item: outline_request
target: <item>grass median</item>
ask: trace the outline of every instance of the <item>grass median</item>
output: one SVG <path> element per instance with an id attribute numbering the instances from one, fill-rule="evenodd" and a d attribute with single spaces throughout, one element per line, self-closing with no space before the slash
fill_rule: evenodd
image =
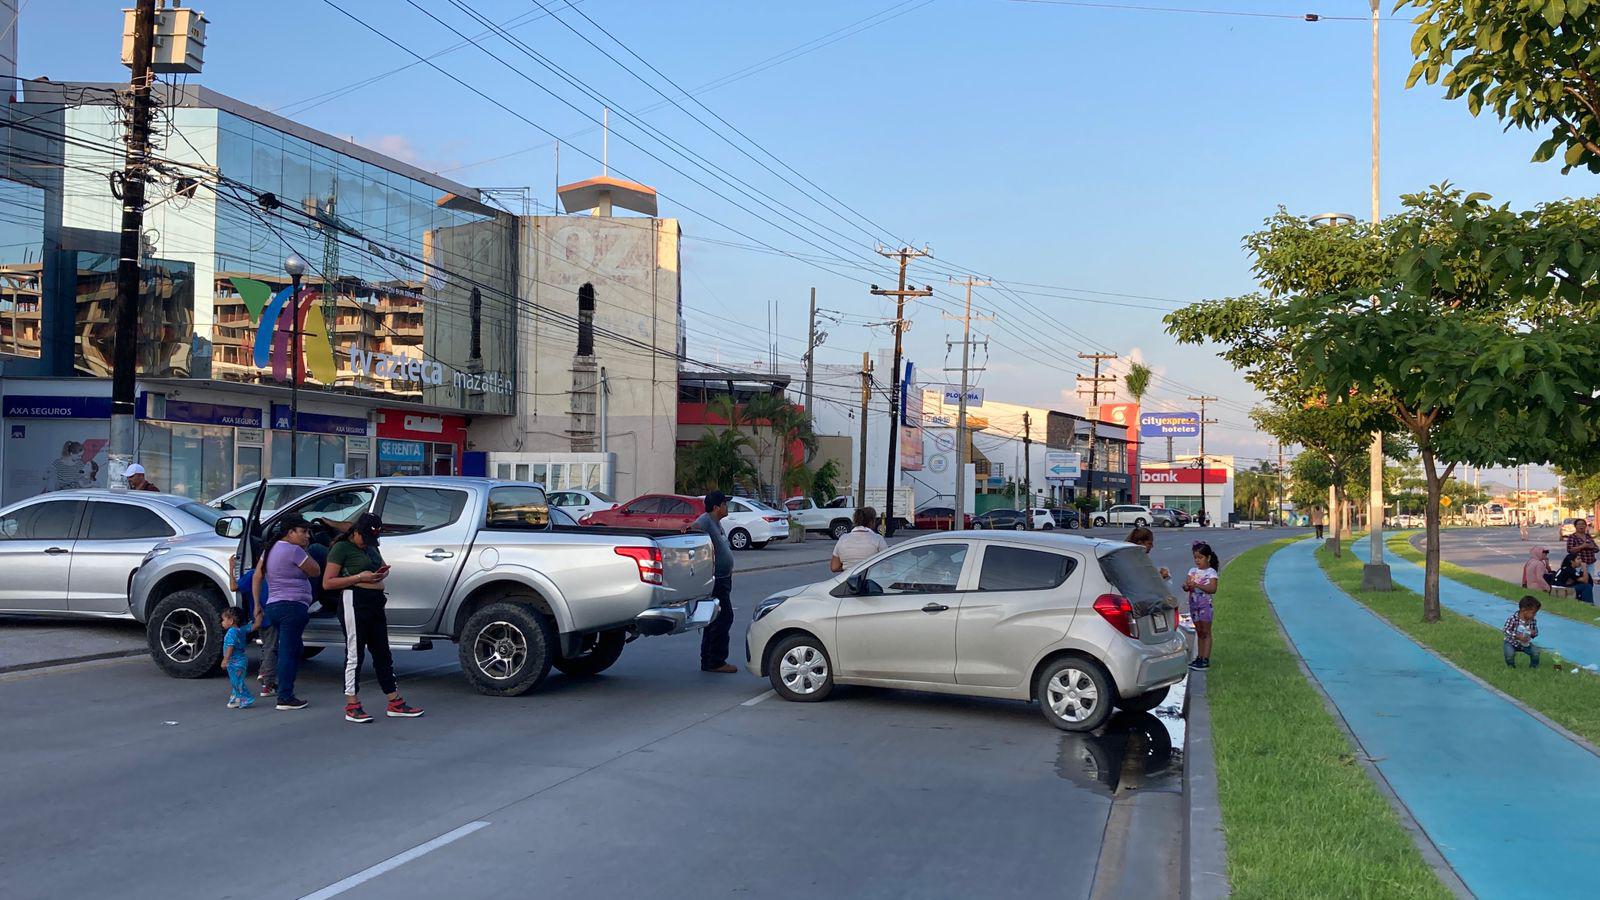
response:
<path id="1" fill-rule="evenodd" d="M 1262 585 L 1266 560 L 1288 540 L 1250 549 L 1231 562 L 1222 575 L 1215 634 L 1218 663 L 1207 675 L 1221 814 L 1228 847 L 1228 874 L 1235 898 L 1364 896 L 1447 898 L 1451 895 L 1425 863 L 1395 815 L 1355 759 L 1349 741 L 1327 711 L 1318 690 L 1307 681 L 1278 626 Z"/>
<path id="2" fill-rule="evenodd" d="M 1536 590 L 1531 591 L 1495 577 L 1454 564 L 1440 557 L 1440 573 L 1442 577 L 1507 600 L 1514 604 L 1526 595 L 1532 594 L 1540 599 L 1545 613 L 1550 613 L 1595 626 L 1600 617 L 1597 607 L 1569 597 L 1559 597 Z M 1392 535 L 1384 541 L 1387 547 L 1401 557 L 1420 566 L 1425 566 L 1425 555 L 1409 542 L 1415 532 L 1405 532 Z"/>
<path id="3" fill-rule="evenodd" d="M 1390 592 L 1361 591 L 1362 563 L 1350 553 L 1336 560 L 1323 549 L 1317 550 L 1318 561 L 1335 585 L 1420 643 L 1466 671 L 1589 740 L 1600 744 L 1600 678 L 1586 672 L 1557 671 L 1555 653 L 1545 650 L 1540 669 L 1526 669 L 1526 657 L 1519 657 L 1519 668 L 1506 668 L 1502 655 L 1503 637 L 1499 628 L 1442 608 L 1440 622 L 1428 624 L 1421 621 L 1422 596 L 1398 585 Z M 1507 606 L 1508 617 L 1514 607 Z"/>

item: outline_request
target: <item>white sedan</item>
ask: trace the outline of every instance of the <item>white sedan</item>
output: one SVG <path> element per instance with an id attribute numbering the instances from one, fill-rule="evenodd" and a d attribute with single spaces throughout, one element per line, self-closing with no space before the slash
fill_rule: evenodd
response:
<path id="1" fill-rule="evenodd" d="M 721 523 L 734 550 L 763 549 L 768 543 L 786 541 L 789 535 L 789 517 L 787 512 L 775 509 L 750 498 L 737 497 L 729 499 L 728 514 Z"/>
<path id="2" fill-rule="evenodd" d="M 303 495 L 321 487 L 334 483 L 336 479 L 320 477 L 275 477 L 266 480 L 266 490 L 259 516 L 265 519 L 277 510 Z M 262 485 L 262 481 L 253 481 L 210 501 L 207 505 L 224 512 L 249 511 Z"/>
<path id="3" fill-rule="evenodd" d="M 563 510 L 575 520 L 579 520 L 584 516 L 593 512 L 615 508 L 619 505 L 611 496 L 603 492 L 586 490 L 562 490 L 548 493 L 549 505 Z"/>

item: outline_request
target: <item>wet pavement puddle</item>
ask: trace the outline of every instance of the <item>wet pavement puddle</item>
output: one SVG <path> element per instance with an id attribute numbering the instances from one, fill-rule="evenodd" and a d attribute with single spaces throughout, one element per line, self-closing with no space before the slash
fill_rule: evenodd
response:
<path id="1" fill-rule="evenodd" d="M 1185 730 L 1185 704 L 1187 680 L 1172 686 L 1166 703 L 1149 712 L 1116 711 L 1102 728 L 1093 732 L 1062 734 L 1055 769 L 1059 776 L 1078 785 L 1106 795 L 1129 789 L 1179 791 L 1181 787 Z"/>

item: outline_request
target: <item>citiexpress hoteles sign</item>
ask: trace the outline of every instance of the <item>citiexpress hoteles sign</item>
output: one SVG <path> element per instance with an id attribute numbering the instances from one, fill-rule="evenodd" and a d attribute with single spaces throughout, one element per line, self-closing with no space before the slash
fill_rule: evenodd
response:
<path id="1" fill-rule="evenodd" d="M 1198 436 L 1200 432 L 1200 415 L 1195 412 L 1142 412 L 1139 417 L 1140 437 L 1187 437 Z"/>

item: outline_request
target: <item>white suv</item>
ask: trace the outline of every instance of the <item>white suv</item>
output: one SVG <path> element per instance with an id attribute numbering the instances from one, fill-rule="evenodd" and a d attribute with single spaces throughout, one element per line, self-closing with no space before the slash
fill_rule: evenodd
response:
<path id="1" fill-rule="evenodd" d="M 1136 505 L 1116 505 L 1107 510 L 1096 511 L 1092 516 L 1092 524 L 1097 527 L 1110 525 L 1123 526 L 1148 526 L 1153 518 L 1148 507 Z"/>

